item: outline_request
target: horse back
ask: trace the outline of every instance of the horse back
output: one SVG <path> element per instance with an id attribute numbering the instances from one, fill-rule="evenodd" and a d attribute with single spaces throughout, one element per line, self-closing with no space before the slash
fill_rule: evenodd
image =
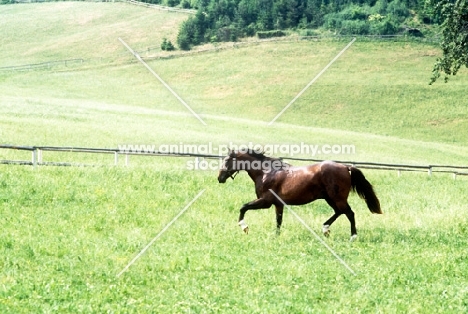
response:
<path id="1" fill-rule="evenodd" d="M 351 184 L 350 177 L 347 166 L 342 165 L 334 162 L 327 161 L 319 163 L 305 166 L 291 167 L 287 170 L 274 174 L 264 187 L 272 188 L 280 192 L 280 196 L 289 204 L 294 205 L 299 205 L 308 203 L 317 199 L 332 198 L 347 198 L 349 193 Z"/>

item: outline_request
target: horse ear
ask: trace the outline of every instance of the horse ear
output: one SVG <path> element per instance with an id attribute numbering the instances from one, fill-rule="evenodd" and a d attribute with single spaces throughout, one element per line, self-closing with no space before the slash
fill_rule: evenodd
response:
<path id="1" fill-rule="evenodd" d="M 236 156 L 236 152 L 232 149 L 229 150 L 229 155 L 231 158 L 235 158 Z"/>

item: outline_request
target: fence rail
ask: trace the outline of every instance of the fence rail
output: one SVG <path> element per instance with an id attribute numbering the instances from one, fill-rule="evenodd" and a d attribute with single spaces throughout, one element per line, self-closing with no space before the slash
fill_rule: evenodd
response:
<path id="1" fill-rule="evenodd" d="M 43 69 L 45 68 L 50 69 L 57 66 L 66 66 L 74 64 L 80 64 L 84 63 L 85 60 L 81 58 L 74 58 L 76 59 L 57 60 L 39 63 L 30 64 L 26 64 L 13 66 L 8 66 L 0 67 L 0 71 L 26 71 L 38 69 Z"/>
<path id="2" fill-rule="evenodd" d="M 117 148 L 98 148 L 76 147 L 37 146 L 36 146 L 0 145 L 0 149 L 27 151 L 31 152 L 31 160 L 0 160 L 0 164 L 21 165 L 29 165 L 35 168 L 38 166 L 80 166 L 89 167 L 98 166 L 95 164 L 91 164 L 64 162 L 44 162 L 42 153 L 45 151 L 54 152 L 86 153 L 97 154 L 108 154 L 114 156 L 114 165 L 118 165 L 119 161 L 119 156 L 125 156 L 125 165 L 128 166 L 130 161 L 130 156 L 179 157 L 198 157 L 208 159 L 222 159 L 224 156 L 209 154 L 183 153 L 153 152 L 137 152 L 123 151 Z M 451 173 L 455 179 L 458 176 L 468 176 L 468 166 L 442 165 L 444 164 L 422 165 L 396 164 L 355 161 L 345 161 L 335 160 L 337 162 L 358 167 L 364 169 L 384 170 L 391 171 L 397 171 L 399 176 L 403 172 L 427 172 L 429 176 L 433 173 Z M 281 157 L 279 159 L 295 161 L 321 162 L 321 159 L 286 157 Z"/>
<path id="3" fill-rule="evenodd" d="M 225 43 L 206 48 L 198 48 L 188 51 L 176 51 L 172 53 L 161 52 L 160 46 L 153 46 L 135 51 L 140 54 L 143 60 L 148 61 L 158 59 L 169 59 L 181 57 L 187 57 L 204 53 L 208 53 L 217 52 L 230 49 L 236 49 L 245 46 L 256 45 L 265 43 L 278 42 L 321 41 L 329 40 L 334 41 L 346 41 L 355 37 L 362 41 L 383 41 L 404 42 L 439 43 L 440 39 L 438 37 L 424 38 L 405 35 L 338 35 L 316 36 L 305 36 L 300 35 L 294 36 L 277 37 L 264 39 L 252 39 L 245 41 L 238 41 L 229 43 Z M 0 67 L 0 71 L 27 71 L 45 69 L 51 69 L 58 66 L 65 66 L 89 64 L 101 59 L 97 58 L 93 59 L 73 58 L 75 59 L 58 60 L 54 60 L 38 63 L 7 66 Z M 177 9 L 169 7 L 162 7 L 161 10 L 174 11 Z M 152 50 L 160 52 L 153 55 L 144 56 L 145 53 L 149 54 Z M 132 3 L 134 2 L 139 4 L 144 3 L 133 0 L 124 0 L 122 1 Z"/>
<path id="4" fill-rule="evenodd" d="M 277 37 L 262 39 L 255 38 L 245 41 L 239 41 L 214 45 L 213 47 L 203 48 L 198 48 L 188 51 L 176 51 L 172 53 L 162 53 L 158 55 L 148 56 L 142 56 L 143 60 L 169 59 L 194 55 L 205 53 L 217 52 L 230 49 L 234 49 L 246 46 L 275 42 L 282 43 L 290 42 L 311 41 L 348 41 L 353 38 L 357 38 L 361 41 L 376 41 L 399 42 L 409 42 L 433 44 L 438 44 L 441 39 L 437 37 L 423 38 L 399 34 L 397 35 L 342 35 L 308 36 L 301 36 L 303 35 L 293 36 Z M 149 47 L 145 50 L 141 50 L 141 53 L 148 52 L 155 50 L 161 50 L 157 47 Z"/>

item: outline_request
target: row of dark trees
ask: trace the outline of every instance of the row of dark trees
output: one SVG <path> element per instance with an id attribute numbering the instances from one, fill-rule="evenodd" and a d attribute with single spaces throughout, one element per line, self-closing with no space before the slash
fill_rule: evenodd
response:
<path id="1" fill-rule="evenodd" d="M 280 31 L 286 29 L 307 30 L 320 28 L 331 30 L 338 34 L 369 35 L 390 35 L 399 33 L 405 30 L 413 30 L 409 34 L 423 35 L 419 30 L 415 29 L 411 26 L 436 23 L 442 27 L 442 47 L 443 57 L 437 59 L 433 71 L 432 83 L 443 73 L 446 81 L 449 75 L 455 75 L 462 66 L 468 67 L 468 0 L 146 0 L 150 1 L 165 1 L 167 5 L 179 5 L 185 8 L 197 9 L 196 15 L 183 22 L 178 33 L 177 43 L 181 49 L 188 50 L 192 46 L 207 42 L 236 41 L 238 37 L 259 34 L 264 38 L 269 31 L 274 37 L 285 33 Z"/>
<path id="2" fill-rule="evenodd" d="M 191 0 L 170 0 L 167 4 L 197 9 L 197 14 L 186 21 L 181 25 L 177 41 L 178 45 L 181 49 L 189 49 L 193 45 L 209 42 L 234 41 L 239 37 L 252 36 L 258 33 L 272 30 L 325 28 L 340 34 L 369 35 L 369 34 L 384 35 L 396 34 L 404 30 L 406 21 L 416 20 L 429 24 L 431 20 L 425 13 L 423 0 Z M 147 0 L 155 2 L 159 0 Z"/>
<path id="3" fill-rule="evenodd" d="M 443 55 L 434 65 L 432 82 L 435 82 L 443 72 L 447 81 L 449 75 L 455 75 L 463 65 L 468 68 L 468 0 L 140 0 L 151 3 L 195 9 L 197 13 L 181 24 L 176 42 L 180 49 L 187 50 L 196 45 L 208 42 L 235 41 L 240 37 L 257 35 L 262 38 L 285 35 L 284 29 L 308 30 L 321 28 L 331 30 L 338 34 L 367 35 L 391 35 L 407 30 L 412 30 L 411 34 L 423 35 L 420 31 L 414 32 L 413 24 L 440 24 L 442 39 L 441 44 Z M 164 38 L 160 49 L 167 50 L 176 49 L 170 41 Z M 0 0 L 0 4 L 16 3 L 16 0 Z"/>

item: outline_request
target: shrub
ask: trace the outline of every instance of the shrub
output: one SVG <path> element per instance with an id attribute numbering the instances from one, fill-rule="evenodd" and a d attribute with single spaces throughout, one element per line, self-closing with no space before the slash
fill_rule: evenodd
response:
<path id="1" fill-rule="evenodd" d="M 388 4 L 387 9 L 387 13 L 399 18 L 401 20 L 411 15 L 409 10 L 406 5 L 398 0 L 395 0 Z"/>
<path id="2" fill-rule="evenodd" d="M 257 36 L 260 40 L 261 39 L 276 37 L 282 37 L 287 35 L 286 33 L 280 30 L 274 30 L 272 31 L 259 31 L 257 32 Z"/>
<path id="3" fill-rule="evenodd" d="M 367 21 L 357 20 L 346 20 L 342 22 L 342 23 L 340 31 L 341 34 L 350 35 L 368 35 L 370 31 L 370 25 Z"/>
<path id="4" fill-rule="evenodd" d="M 167 0 L 166 2 L 167 6 L 172 7 L 173 7 L 177 6 L 180 2 L 180 0 Z"/>
<path id="5" fill-rule="evenodd" d="M 360 7 L 362 6 L 354 5 L 350 5 L 350 6 L 346 8 L 341 12 L 338 14 L 341 15 L 344 20 L 367 20 L 367 19 L 370 14 L 370 7 L 366 6 Z"/>
<path id="6" fill-rule="evenodd" d="M 239 37 L 238 32 L 238 31 L 235 27 L 231 26 L 227 27 L 222 27 L 218 29 L 215 36 L 216 36 L 217 40 L 222 42 L 233 41 L 237 41 L 238 37 Z"/>
<path id="7" fill-rule="evenodd" d="M 331 14 L 327 14 L 324 18 L 324 22 L 323 26 L 328 29 L 337 29 L 341 28 L 342 24 L 342 23 L 344 20 L 343 16 L 337 13 L 329 13 Z"/>
<path id="8" fill-rule="evenodd" d="M 255 24 L 253 23 L 249 24 L 245 29 L 245 35 L 248 36 L 254 36 L 255 34 Z"/>
<path id="9" fill-rule="evenodd" d="M 161 49 L 164 51 L 170 51 L 175 50 L 175 49 L 174 45 L 170 41 L 165 38 L 163 38 L 163 40 L 161 44 Z"/>
<path id="10" fill-rule="evenodd" d="M 180 49 L 183 50 L 190 50 L 191 46 L 191 42 L 187 34 L 187 33 L 179 31 L 179 33 L 177 37 L 177 43 Z"/>
<path id="11" fill-rule="evenodd" d="M 182 2 L 180 4 L 182 8 L 186 9 L 190 9 L 191 7 L 191 5 L 190 1 L 186 0 L 182 0 Z"/>
<path id="12" fill-rule="evenodd" d="M 393 22 L 388 19 L 385 19 L 380 21 L 372 23 L 371 28 L 371 33 L 377 35 L 393 35 L 397 33 L 398 32 L 398 28 Z"/>

